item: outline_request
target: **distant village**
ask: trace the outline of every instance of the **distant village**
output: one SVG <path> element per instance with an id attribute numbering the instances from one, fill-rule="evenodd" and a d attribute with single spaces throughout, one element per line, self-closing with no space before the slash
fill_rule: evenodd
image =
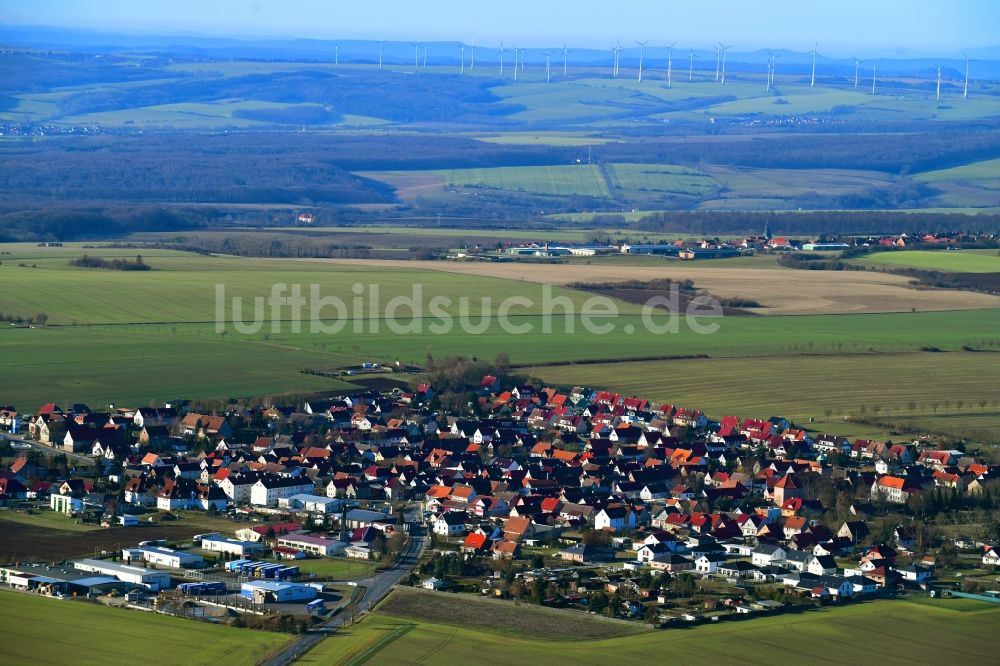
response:
<path id="1" fill-rule="evenodd" d="M 29 412 L 0 407 L 0 427 L 11 450 L 0 474 L 0 518 L 8 511 L 51 511 L 119 530 L 122 549 L 68 562 L 8 562 L 0 567 L 0 583 L 14 589 L 56 596 L 128 595 L 136 604 L 167 592 L 257 614 L 273 607 L 322 614 L 326 598 L 324 584 L 312 582 L 305 564 L 322 560 L 391 561 L 414 528 L 429 531 L 431 544 L 404 584 L 558 606 L 663 624 L 742 614 L 779 612 L 790 605 L 932 591 L 940 566 L 955 566 L 957 553 L 988 571 L 1000 565 L 996 543 L 961 536 L 935 542 L 917 518 L 982 498 L 1000 498 L 1000 466 L 922 441 L 882 442 L 811 433 L 785 419 L 726 416 L 714 420 L 698 409 L 581 387 L 565 390 L 513 383 L 489 374 L 482 378 L 469 414 L 443 411 L 434 386 L 354 393 L 292 405 L 230 405 L 221 413 L 205 413 L 183 402 L 137 408 L 46 404 Z M 183 545 L 158 538 L 146 522 L 188 511 L 233 518 L 233 530 L 203 533 Z M 713 580 L 739 592 L 695 601 L 691 590 Z M 984 590 L 954 588 L 954 594 L 976 594 Z"/>
<path id="2" fill-rule="evenodd" d="M 854 248 L 863 249 L 918 249 L 937 248 L 960 249 L 961 244 L 989 243 L 997 240 L 994 234 L 932 233 L 903 233 L 896 235 L 836 237 L 823 237 L 806 240 L 774 235 L 766 226 L 760 235 L 726 239 L 715 238 L 683 239 L 653 243 L 590 243 L 572 244 L 541 241 L 531 241 L 518 244 L 505 242 L 500 250 L 494 252 L 495 248 L 476 246 L 451 257 L 455 259 L 483 257 L 501 258 L 505 256 L 528 257 L 594 256 L 619 254 L 664 256 L 686 260 L 730 258 L 751 255 L 757 252 L 840 252 Z"/>

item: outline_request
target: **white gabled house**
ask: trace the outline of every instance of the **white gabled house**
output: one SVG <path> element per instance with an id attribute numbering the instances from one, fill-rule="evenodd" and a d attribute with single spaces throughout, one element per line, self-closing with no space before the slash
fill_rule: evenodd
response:
<path id="1" fill-rule="evenodd" d="M 307 478 L 269 476 L 259 479 L 252 487 L 250 493 L 250 503 L 257 506 L 265 506 L 272 507 L 277 505 L 279 499 L 290 497 L 297 494 L 312 494 L 314 487 L 313 482 Z"/>
<path id="2" fill-rule="evenodd" d="M 600 511 L 595 515 L 594 522 L 595 529 L 609 529 L 615 531 L 633 529 L 636 525 L 636 517 L 633 511 L 629 507 L 622 505 L 610 505 Z"/>

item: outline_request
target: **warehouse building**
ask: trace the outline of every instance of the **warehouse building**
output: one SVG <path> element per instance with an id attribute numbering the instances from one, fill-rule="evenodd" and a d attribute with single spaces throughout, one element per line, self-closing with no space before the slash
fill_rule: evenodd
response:
<path id="1" fill-rule="evenodd" d="M 74 569 L 81 571 L 101 574 L 113 577 L 121 581 L 141 586 L 151 591 L 156 592 L 169 588 L 171 584 L 169 572 L 151 570 L 142 567 L 127 565 L 105 560 L 85 559 L 74 562 Z"/>
<path id="2" fill-rule="evenodd" d="M 250 541 L 241 541 L 219 536 L 206 536 L 201 539 L 201 548 L 206 551 L 211 552 L 217 552 L 241 558 L 253 557 L 262 553 L 266 550 L 264 544 Z"/>
<path id="3" fill-rule="evenodd" d="M 278 546 L 291 549 L 318 556 L 325 557 L 343 553 L 347 545 L 346 543 L 339 541 L 315 536 L 300 534 L 290 534 L 278 538 Z"/>
<path id="4" fill-rule="evenodd" d="M 242 582 L 241 589 L 241 595 L 252 600 L 256 603 L 283 603 L 306 602 L 317 598 L 318 592 L 316 588 L 308 585 L 269 580 Z"/>
<path id="5" fill-rule="evenodd" d="M 155 566 L 162 566 L 170 568 L 200 568 L 204 566 L 204 560 L 201 555 L 159 546 L 139 546 L 141 547 L 123 549 L 123 557 L 128 563 L 143 562 Z"/>
<path id="6" fill-rule="evenodd" d="M 323 513 L 325 514 L 339 512 L 342 506 L 342 500 L 336 498 L 332 498 L 310 494 L 301 493 L 285 498 L 280 498 L 277 505 L 281 508 L 286 508 L 295 511 L 301 511 L 313 513 Z"/>
<path id="7" fill-rule="evenodd" d="M 125 593 L 133 586 L 112 576 L 96 576 L 69 568 L 38 566 L 26 566 L 0 569 L 0 581 L 17 590 L 28 590 L 48 595 L 64 594 L 75 596 L 98 596 L 114 591 Z"/>

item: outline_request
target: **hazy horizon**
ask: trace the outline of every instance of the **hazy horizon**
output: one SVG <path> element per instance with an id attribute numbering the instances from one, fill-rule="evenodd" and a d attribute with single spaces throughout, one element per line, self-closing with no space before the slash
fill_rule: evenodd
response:
<path id="1" fill-rule="evenodd" d="M 98 2 L 63 0 L 37 0 L 29 5 L 2 0 L 5 24 L 143 35 L 171 35 L 247 39 L 322 39 L 460 41 L 486 45 L 513 42 L 526 47 L 549 47 L 566 42 L 579 48 L 604 49 L 617 39 L 632 47 L 635 40 L 648 41 L 651 47 L 677 42 L 679 47 L 709 48 L 718 41 L 736 45 L 736 51 L 769 48 L 807 51 L 818 41 L 820 53 L 838 57 L 860 51 L 940 55 L 1000 44 L 996 29 L 1000 22 L 1000 4 L 984 0 L 962 0 L 943 8 L 940 3 L 891 0 L 874 4 L 855 0 L 820 6 L 779 0 L 760 6 L 722 0 L 705 0 L 698 8 L 681 9 L 650 0 L 638 0 L 614 7 L 591 0 L 580 0 L 567 9 L 565 3 L 511 0 L 500 6 L 502 12 L 486 5 L 476 9 L 455 0 L 438 0 L 424 4 L 395 0 L 381 0 L 360 5 L 302 0 L 213 0 L 209 3 L 186 0 L 153 4 L 109 0 Z"/>

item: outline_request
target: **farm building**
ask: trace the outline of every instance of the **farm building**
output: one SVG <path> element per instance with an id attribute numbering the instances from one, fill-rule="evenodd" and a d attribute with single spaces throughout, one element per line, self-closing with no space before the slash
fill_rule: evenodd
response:
<path id="1" fill-rule="evenodd" d="M 679 256 L 680 249 L 674 245 L 662 244 L 623 244 L 619 251 L 624 254 L 646 254 L 670 256 Z"/>
<path id="2" fill-rule="evenodd" d="M 241 589 L 241 595 L 252 600 L 257 603 L 286 603 L 310 601 L 317 598 L 318 594 L 317 589 L 313 586 L 269 580 L 242 582 Z"/>
<path id="3" fill-rule="evenodd" d="M 140 547 L 123 549 L 123 558 L 128 562 L 144 562 L 157 566 L 163 566 L 171 568 L 199 568 L 204 566 L 204 560 L 200 555 L 158 546 L 142 546 Z"/>
<path id="4" fill-rule="evenodd" d="M 156 592 L 170 587 L 170 577 L 169 572 L 157 571 L 135 566 L 125 565 L 115 562 L 91 559 L 85 559 L 74 562 L 74 568 L 80 571 L 95 573 L 111 576 L 121 581 L 142 586 L 151 591 Z"/>
<path id="5" fill-rule="evenodd" d="M 238 557 L 250 557 L 264 552 L 265 546 L 261 543 L 249 541 L 241 541 L 219 536 L 204 537 L 201 541 L 201 548 L 206 551 L 211 552 L 217 552 Z"/>
<path id="6" fill-rule="evenodd" d="M 803 244 L 802 249 L 805 251 L 841 251 L 851 248 L 847 243 L 825 243 L 817 242 L 815 243 L 807 243 Z"/>

